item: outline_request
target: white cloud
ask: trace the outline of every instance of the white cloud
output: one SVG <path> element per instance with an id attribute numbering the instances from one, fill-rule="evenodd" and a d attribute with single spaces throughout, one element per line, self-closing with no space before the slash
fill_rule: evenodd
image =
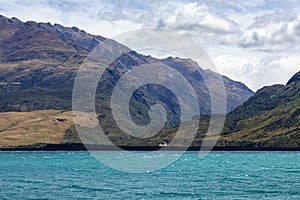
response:
<path id="1" fill-rule="evenodd" d="M 246 83 L 249 87 L 255 91 L 263 86 L 275 84 L 285 84 L 294 73 L 300 70 L 300 61 L 299 52 L 292 54 L 268 55 L 270 54 L 265 53 L 258 55 L 252 52 L 236 56 L 234 55 L 223 54 L 216 57 L 213 60 L 216 65 L 221 73 L 230 77 L 236 80 Z"/>
<path id="2" fill-rule="evenodd" d="M 207 6 L 205 4 L 193 3 L 189 3 L 182 6 L 182 8 L 172 12 L 173 13 L 168 13 L 160 19 L 160 26 L 168 28 L 177 30 L 200 31 L 217 34 L 222 34 L 232 32 L 236 30 L 236 25 L 232 22 L 219 17 L 211 13 Z"/>
<path id="3" fill-rule="evenodd" d="M 276 12 L 258 17 L 256 17 L 254 23 L 250 26 L 243 32 L 243 36 L 239 44 L 240 46 L 248 48 L 254 48 L 260 51 L 281 51 L 293 48 L 298 41 L 299 43 L 300 35 L 300 19 L 297 15 L 292 12 L 288 12 L 276 11 Z"/>

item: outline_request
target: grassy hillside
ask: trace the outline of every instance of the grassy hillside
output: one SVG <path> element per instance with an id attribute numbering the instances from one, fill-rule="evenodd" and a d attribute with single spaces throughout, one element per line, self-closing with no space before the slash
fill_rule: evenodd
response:
<path id="1" fill-rule="evenodd" d="M 25 146 L 40 143 L 57 144 L 67 142 L 79 142 L 78 137 L 75 135 L 70 134 L 69 130 L 74 123 L 73 118 L 73 113 L 56 110 L 42 110 L 44 111 L 24 112 L 12 112 L 0 113 L 0 146 Z"/>
<path id="2" fill-rule="evenodd" d="M 290 79 L 286 85 L 277 85 L 265 87 L 260 90 L 252 97 L 242 105 L 235 109 L 235 110 L 228 114 L 222 139 L 219 144 L 221 146 L 232 145 L 230 146 L 246 145 L 256 147 L 286 147 L 295 148 L 300 147 L 300 71 Z"/>

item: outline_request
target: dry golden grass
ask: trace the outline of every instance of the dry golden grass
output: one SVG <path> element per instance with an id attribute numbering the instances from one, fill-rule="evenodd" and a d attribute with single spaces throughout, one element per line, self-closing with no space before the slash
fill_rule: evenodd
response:
<path id="1" fill-rule="evenodd" d="M 86 123 L 81 123 L 80 126 L 87 126 L 91 127 L 96 125 L 95 121 L 91 120 L 91 113 L 77 113 L 76 115 L 71 111 L 66 112 L 58 110 L 40 110 L 42 111 L 24 112 L 10 112 L 0 113 L 0 146 L 13 146 L 30 145 L 38 143 L 57 144 L 63 143 L 68 141 L 64 138 L 66 130 L 70 128 L 74 123 L 73 117 L 77 115 L 86 119 Z"/>

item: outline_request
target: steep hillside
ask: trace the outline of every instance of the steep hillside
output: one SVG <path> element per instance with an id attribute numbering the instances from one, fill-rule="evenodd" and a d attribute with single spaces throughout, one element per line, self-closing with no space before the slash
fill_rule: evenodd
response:
<path id="1" fill-rule="evenodd" d="M 228 114 L 224 131 L 224 141 L 220 141 L 220 145 L 231 146 L 246 145 L 256 147 L 272 147 L 276 148 L 283 147 L 281 148 L 288 147 L 293 148 L 300 147 L 300 73 L 298 72 L 288 81 L 286 85 L 280 85 L 268 86 L 261 89 L 252 97 L 242 105 L 237 108 Z"/>

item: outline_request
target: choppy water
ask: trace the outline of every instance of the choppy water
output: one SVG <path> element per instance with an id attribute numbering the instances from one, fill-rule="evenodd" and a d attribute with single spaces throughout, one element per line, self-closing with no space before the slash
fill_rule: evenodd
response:
<path id="1" fill-rule="evenodd" d="M 94 158 L 87 152 L 0 152 L 0 199 L 126 199 L 300 199 L 300 152 L 212 152 L 201 161 L 196 152 L 186 153 L 177 161 L 168 167 L 155 172 L 138 174 L 125 173 L 107 167 Z"/>

